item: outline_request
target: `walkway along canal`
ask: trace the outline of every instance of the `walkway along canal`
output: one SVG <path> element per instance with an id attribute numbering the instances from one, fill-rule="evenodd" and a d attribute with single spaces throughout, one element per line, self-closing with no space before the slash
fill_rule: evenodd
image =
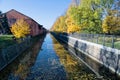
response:
<path id="1" fill-rule="evenodd" d="M 14 62 L 9 65 L 4 69 L 0 72 L 0 80 L 37 80 L 98 80 L 98 78 L 100 78 L 103 80 L 108 80 L 106 79 L 112 80 L 116 80 L 117 78 L 115 75 L 108 73 L 108 70 L 103 67 L 100 67 L 102 66 L 98 64 L 93 61 L 73 48 L 55 38 L 52 35 L 48 34 L 45 39 L 44 41 L 44 38 L 42 38 L 37 42 L 29 49 L 27 50 L 18 57 Z M 73 53 L 78 54 L 81 56 L 81 62 L 77 57 L 73 55 Z M 93 68 L 93 69 L 88 66 L 92 64 Z M 107 71 L 107 74 L 106 72 Z M 99 77 L 98 76 L 99 74 Z"/>

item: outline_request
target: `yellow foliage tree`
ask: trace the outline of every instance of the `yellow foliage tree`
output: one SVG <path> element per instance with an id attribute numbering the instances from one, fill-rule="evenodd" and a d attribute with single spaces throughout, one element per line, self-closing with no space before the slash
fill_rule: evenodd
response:
<path id="1" fill-rule="evenodd" d="M 80 27 L 79 27 L 75 25 L 71 25 L 67 27 L 69 28 L 68 29 L 67 32 L 70 33 L 79 32 L 80 31 Z"/>
<path id="2" fill-rule="evenodd" d="M 27 36 L 30 32 L 30 29 L 29 24 L 24 21 L 23 19 L 19 19 L 21 20 L 17 20 L 17 22 L 12 25 L 11 31 L 16 38 L 21 38 L 26 37 L 26 34 Z"/>
<path id="3" fill-rule="evenodd" d="M 67 31 L 67 27 L 65 23 L 66 16 L 61 16 L 58 18 L 57 19 L 51 29 L 52 31 L 59 32 L 66 32 Z"/>
<path id="4" fill-rule="evenodd" d="M 119 30 L 120 32 L 120 17 L 112 16 L 107 16 L 104 20 L 102 25 L 103 31 L 104 32 L 110 34 L 112 34 Z"/>
<path id="5" fill-rule="evenodd" d="M 80 26 L 79 26 L 76 24 L 75 24 L 73 19 L 69 16 L 68 16 L 66 20 L 67 29 L 67 33 L 72 33 L 81 31 L 80 30 Z"/>

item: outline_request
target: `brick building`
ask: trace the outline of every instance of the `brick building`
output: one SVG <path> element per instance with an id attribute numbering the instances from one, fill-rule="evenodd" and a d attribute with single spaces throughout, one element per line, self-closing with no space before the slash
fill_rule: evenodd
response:
<path id="1" fill-rule="evenodd" d="M 36 21 L 29 17 L 13 9 L 3 14 L 6 16 L 7 20 L 7 22 L 10 29 L 13 23 L 14 24 L 17 20 L 22 19 L 24 19 L 29 25 L 31 29 L 30 35 L 33 36 L 35 36 L 41 34 L 46 31 L 45 27 L 44 29 L 43 26 L 37 23 Z"/>

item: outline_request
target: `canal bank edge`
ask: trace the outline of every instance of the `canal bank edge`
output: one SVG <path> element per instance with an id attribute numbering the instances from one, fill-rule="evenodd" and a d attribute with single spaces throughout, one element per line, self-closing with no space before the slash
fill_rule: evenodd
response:
<path id="1" fill-rule="evenodd" d="M 32 42 L 29 38 L 28 40 L 26 40 L 18 44 L 15 44 L 6 48 L 1 50 L 0 53 L 0 71 L 4 68 L 14 60 L 24 51 L 29 48 L 32 44 Z"/>
<path id="2" fill-rule="evenodd" d="M 90 42 L 75 38 L 65 35 L 52 33 L 52 34 L 58 38 L 71 46 L 75 48 L 89 57 L 94 60 L 101 64 L 102 64 L 106 67 L 108 68 L 113 72 L 120 76 L 120 50 L 104 46 L 94 43 Z"/>
<path id="3" fill-rule="evenodd" d="M 12 62 L 23 52 L 33 45 L 35 41 L 40 37 L 38 36 L 35 37 L 31 38 L 33 39 L 27 39 L 20 43 L 12 45 L 4 49 L 1 49 L 0 52 L 0 71 L 2 71 L 6 66 Z M 43 34 L 39 36 L 43 36 L 44 36 L 45 38 L 46 34 Z"/>

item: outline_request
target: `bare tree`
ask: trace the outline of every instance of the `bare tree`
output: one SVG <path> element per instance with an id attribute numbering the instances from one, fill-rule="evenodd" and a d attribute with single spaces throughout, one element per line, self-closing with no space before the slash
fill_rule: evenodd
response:
<path id="1" fill-rule="evenodd" d="M 81 0 L 72 0 L 72 5 L 77 6 L 79 5 L 80 1 Z"/>

